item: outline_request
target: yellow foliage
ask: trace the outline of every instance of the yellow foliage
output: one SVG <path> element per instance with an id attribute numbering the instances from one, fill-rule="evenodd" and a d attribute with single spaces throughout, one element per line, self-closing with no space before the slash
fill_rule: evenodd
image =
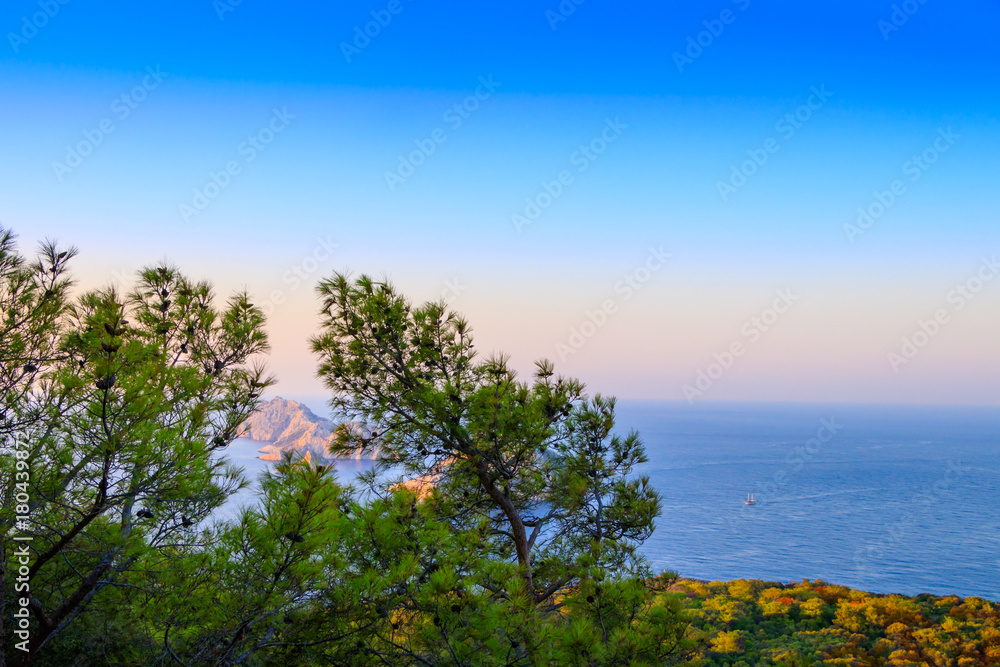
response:
<path id="1" fill-rule="evenodd" d="M 847 600 L 842 600 L 838 605 L 835 619 L 835 623 L 853 632 L 859 631 L 865 626 L 861 615 L 863 612 L 857 607 L 858 603 Z"/>
<path id="2" fill-rule="evenodd" d="M 743 650 L 743 644 L 742 633 L 737 630 L 726 632 L 721 632 L 711 640 L 711 646 L 712 650 L 722 653 L 735 653 Z"/>
<path id="3" fill-rule="evenodd" d="M 949 616 L 944 619 L 941 623 L 941 627 L 947 632 L 957 632 L 961 630 L 961 624 L 953 617 Z"/>
<path id="4" fill-rule="evenodd" d="M 815 617 L 821 616 L 826 606 L 824 599 L 818 598 L 811 598 L 802 603 L 801 606 L 802 611 L 806 616 Z"/>
<path id="5" fill-rule="evenodd" d="M 759 603 L 763 604 L 765 602 L 779 597 L 783 595 L 784 591 L 781 589 L 773 588 L 769 588 L 763 591 L 762 591 L 759 597 Z"/>
<path id="6" fill-rule="evenodd" d="M 894 637 L 899 637 L 907 635 L 910 631 L 910 627 L 903 623 L 897 622 L 888 626 L 886 631 L 889 636 Z"/>
<path id="7" fill-rule="evenodd" d="M 716 664 L 733 664 L 730 660 L 742 659 L 747 665 L 771 665 L 775 667 L 808 664 L 845 667 L 1000 667 L 1000 605 L 978 598 L 937 598 L 927 595 L 913 597 L 874 594 L 842 587 L 804 581 L 797 585 L 743 580 L 700 585 L 710 594 L 700 599 L 687 600 L 705 650 L 733 657 L 716 659 Z M 833 623 L 822 622 L 829 605 L 835 616 Z"/>
<path id="8" fill-rule="evenodd" d="M 723 622 L 728 623 L 747 615 L 748 611 L 746 604 L 740 601 L 731 599 L 721 596 L 717 596 L 705 600 L 703 608 L 712 612 L 711 616 L 716 616 Z"/>
<path id="9" fill-rule="evenodd" d="M 926 663 L 920 661 L 919 656 L 916 652 L 907 650 L 896 650 L 889 657 L 889 664 L 895 667 L 926 667 Z"/>
<path id="10" fill-rule="evenodd" d="M 728 587 L 729 595 L 735 598 L 749 601 L 755 599 L 758 591 L 762 585 L 760 581 L 736 580 L 729 582 Z"/>
<path id="11" fill-rule="evenodd" d="M 801 664 L 802 657 L 799 651 L 793 649 L 779 652 L 772 656 L 772 660 L 778 665 L 784 665 L 793 666 Z"/>

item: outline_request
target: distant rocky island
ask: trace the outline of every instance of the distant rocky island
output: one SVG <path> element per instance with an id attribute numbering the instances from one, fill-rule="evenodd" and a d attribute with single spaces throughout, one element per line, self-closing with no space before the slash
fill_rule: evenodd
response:
<path id="1" fill-rule="evenodd" d="M 318 416 L 302 403 L 277 397 L 263 404 L 241 427 L 239 436 L 267 444 L 258 450 L 261 454 L 258 458 L 268 461 L 279 461 L 283 451 L 292 451 L 308 461 L 329 461 L 339 458 L 361 459 L 377 457 L 377 452 L 361 453 L 360 448 L 351 456 L 332 457 L 329 452 L 329 444 L 336 428 L 349 428 L 367 433 L 363 426 L 355 421 L 336 426 L 331 420 Z"/>

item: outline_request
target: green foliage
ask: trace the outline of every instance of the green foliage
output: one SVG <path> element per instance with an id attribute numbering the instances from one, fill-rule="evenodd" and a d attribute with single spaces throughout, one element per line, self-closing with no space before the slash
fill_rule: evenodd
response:
<path id="1" fill-rule="evenodd" d="M 332 406 L 344 418 L 364 422 L 365 429 L 342 429 L 333 450 L 377 449 L 381 466 L 366 479 L 372 493 L 385 493 L 409 476 L 434 483 L 429 503 L 453 536 L 467 546 L 465 576 L 495 605 L 507 638 L 492 653 L 487 635 L 479 637 L 485 649 L 465 659 L 459 655 L 458 639 L 443 637 L 442 657 L 455 664 L 558 664 L 638 664 L 665 660 L 683 651 L 683 621 L 674 607 L 653 605 L 647 564 L 636 549 L 652 532 L 661 500 L 646 478 L 632 472 L 647 459 L 637 434 L 614 435 L 615 399 L 586 396 L 582 382 L 557 376 L 549 362 L 539 361 L 532 382 L 521 381 L 502 355 L 478 360 L 468 323 L 439 302 L 414 307 L 388 283 L 338 274 L 317 287 L 323 303 L 321 332 L 312 342 L 320 361 L 320 375 L 333 393 Z M 392 656 L 393 665 L 432 658 L 412 650 Z M 394 469 L 404 476 L 388 477 Z"/>
<path id="2" fill-rule="evenodd" d="M 477 360 L 469 324 L 437 302 L 414 308 L 389 284 L 363 276 L 354 282 L 339 274 L 317 287 L 324 302 L 321 334 L 312 340 L 321 361 L 320 375 L 333 392 L 333 408 L 346 417 L 364 421 L 376 436 L 358 442 L 355 432 L 342 430 L 336 450 L 378 447 L 383 469 L 403 469 L 407 475 L 433 479 L 455 530 L 484 528 L 486 544 L 498 560 L 518 562 L 533 604 L 543 604 L 577 584 L 590 565 L 632 574 L 645 573 L 645 564 L 633 548 L 651 534 L 660 499 L 644 477 L 631 477 L 633 468 L 646 460 L 638 435 L 614 436 L 614 399 L 587 398 L 581 382 L 556 376 L 549 362 L 539 362 L 532 383 L 521 382 L 502 356 Z"/>
<path id="3" fill-rule="evenodd" d="M 320 333 L 312 341 L 337 411 L 364 424 L 340 429 L 332 449 L 378 451 L 381 465 L 356 488 L 340 483 L 332 467 L 286 457 L 260 479 L 261 496 L 230 521 L 213 521 L 212 512 L 248 481 L 222 455 L 270 382 L 254 358 L 266 349 L 263 314 L 241 293 L 218 308 L 209 284 L 191 281 L 169 265 L 144 269 L 129 296 L 107 288 L 71 298 L 66 265 L 75 252 L 44 244 L 34 264 L 17 254 L 11 233 L 0 231 L 0 384 L 3 388 L 0 535 L 4 567 L 0 664 L 89 667 L 103 665 L 404 665 L 595 667 L 675 664 L 742 667 L 753 665 L 1000 665 L 1000 607 L 979 598 L 878 596 L 813 581 L 792 585 L 755 581 L 708 583 L 652 575 L 637 549 L 653 532 L 661 498 L 634 469 L 647 460 L 638 434 L 615 433 L 615 399 L 586 395 L 581 382 L 556 376 L 550 363 L 540 361 L 531 382 L 520 381 L 502 356 L 478 360 L 468 324 L 440 303 L 413 307 L 388 284 L 336 275 L 318 287 L 324 302 Z M 10 625 L 14 608 L 12 535 L 31 536 L 31 653 L 14 651 Z M 30 520 L 15 526 L 15 491 L 30 495 Z M 9 450 L 16 441 L 29 452 L 21 470 Z"/>
<path id="4" fill-rule="evenodd" d="M 479 363 L 466 323 L 437 304 L 413 309 L 387 285 L 336 278 L 320 289 L 341 306 L 330 308 L 315 346 L 338 403 L 376 429 L 383 464 L 434 481 L 434 490 L 424 496 L 372 474 L 366 492 L 339 484 L 332 469 L 286 458 L 261 480 L 261 497 L 232 521 L 210 523 L 212 512 L 247 481 L 221 455 L 270 382 L 253 358 L 266 349 L 262 313 L 241 293 L 216 309 L 211 288 L 165 265 L 144 269 L 127 297 L 110 288 L 70 297 L 65 269 L 72 252 L 45 245 L 35 265 L 19 257 L 9 234 L 0 239 L 5 436 L 27 445 L 27 471 L 17 471 L 14 456 L 3 457 L 2 491 L 9 502 L 19 482 L 29 490 L 31 519 L 15 528 L 31 540 L 31 652 L 13 652 L 10 633 L 4 633 L 3 657 L 16 664 L 62 665 L 139 664 L 305 664 L 602 665 L 655 664 L 683 654 L 685 622 L 676 599 L 656 597 L 669 581 L 651 578 L 635 547 L 651 534 L 660 498 L 632 469 L 646 459 L 637 435 L 614 435 L 614 400 L 584 395 L 582 383 L 557 377 L 544 361 L 531 384 L 520 382 L 500 357 Z M 3 580 L 3 619 L 9 622 L 14 604 L 11 578 Z M 8 501 L 0 518 L 5 537 L 16 526 Z M 12 572 L 11 548 L 4 542 L 4 572 Z M 340 447 L 353 435 L 362 429 L 341 432 Z"/>
<path id="5" fill-rule="evenodd" d="M 73 284 L 67 274 L 68 263 L 76 253 L 76 249 L 61 250 L 52 242 L 42 244 L 35 262 L 30 263 L 17 251 L 15 234 L 0 227 L 0 402 L 0 437 L 4 440 L 16 432 L 37 422 L 43 409 L 36 391 L 42 380 L 44 367 L 63 357 L 59 350 L 60 329 L 59 324 L 68 307 L 68 294 Z"/>
<path id="6" fill-rule="evenodd" d="M 339 567 L 328 541 L 339 542 L 345 530 L 344 506 L 349 502 L 344 488 L 337 484 L 330 468 L 292 461 L 288 456 L 261 480 L 262 493 L 259 503 L 243 509 L 235 521 L 214 526 L 198 535 L 200 547 L 180 555 L 181 562 L 168 562 L 176 556 L 170 555 L 155 570 L 162 572 L 149 594 L 161 610 L 147 619 L 151 627 L 161 639 L 168 655 L 187 664 L 239 664 L 252 655 L 302 640 L 299 631 L 300 618 L 314 614 L 315 597 L 322 592 L 315 588 L 327 569 Z"/>
<path id="7" fill-rule="evenodd" d="M 0 293 L 5 415 L 5 446 L 19 441 L 28 469 L 18 469 L 8 449 L 0 460 L 3 508 L 0 512 L 0 534 L 30 536 L 32 639 L 29 654 L 10 653 L 10 635 L 4 634 L 6 654 L 29 662 L 44 645 L 52 656 L 61 652 L 59 635 L 90 606 L 149 567 L 148 563 L 189 540 L 188 533 L 246 481 L 223 458 L 210 456 L 236 438 L 236 429 L 257 406 L 261 390 L 269 384 L 262 367 L 249 364 L 250 358 L 266 349 L 262 314 L 242 295 L 234 296 L 222 311 L 215 309 L 209 284 L 192 282 L 172 268 L 163 266 L 143 270 L 133 293 L 126 297 L 111 289 L 92 291 L 70 301 L 64 265 L 73 251 L 58 252 L 53 244 L 43 246 L 34 265 L 16 256 L 8 235 L 0 238 Z M 15 526 L 14 490 L 28 495 L 30 519 Z M 4 602 L 8 614 L 13 592 L 9 575 L 4 582 Z M 5 570 L 10 567 L 13 543 L 4 538 L 3 551 Z"/>

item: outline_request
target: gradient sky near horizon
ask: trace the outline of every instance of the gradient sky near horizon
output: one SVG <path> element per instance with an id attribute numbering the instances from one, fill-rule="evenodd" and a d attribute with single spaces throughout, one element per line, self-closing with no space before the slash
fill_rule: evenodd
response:
<path id="1" fill-rule="evenodd" d="M 298 397 L 322 394 L 306 344 L 317 323 L 313 284 L 336 269 L 387 275 L 416 301 L 445 297 L 472 322 L 480 351 L 504 350 L 524 372 L 544 356 L 597 391 L 627 398 L 683 399 L 702 371 L 717 376 L 695 400 L 963 403 L 1000 403 L 1000 279 L 976 283 L 984 262 L 1000 254 L 1000 86 L 1000 4 L 994 0 L 816 3 L 748 0 L 678 3 L 535 1 L 492 5 L 414 0 L 319 3 L 204 0 L 163 5 L 15 0 L 0 10 L 0 225 L 15 229 L 26 252 L 46 237 L 80 247 L 74 270 L 82 288 L 127 280 L 140 266 L 166 259 L 225 293 L 245 287 L 263 304 L 279 293 L 269 324 L 277 394 Z M 529 226 L 511 222 L 565 170 L 573 178 Z M 844 232 L 897 179 L 906 188 L 860 235 Z M 392 189 L 385 176 L 436 132 L 444 141 Z M 765 146 L 778 149 L 725 199 L 718 184 Z M 195 216 L 181 213 L 231 160 L 241 169 Z M 628 300 L 620 281 L 641 271 L 653 248 L 671 256 Z M 276 108 L 294 118 L 248 161 L 247 140 L 269 126 Z M 797 300 L 757 337 L 747 334 L 783 289 Z M 475 93 L 483 78 L 496 88 L 461 119 L 450 110 Z M 577 151 L 598 140 L 610 121 L 621 130 L 592 161 Z M 888 357 L 915 335 L 925 346 L 895 370 Z M 746 352 L 720 373 L 710 365 L 737 341 Z M 922 342 L 919 323 L 943 310 L 948 321 Z M 584 324 L 609 299 L 615 310 L 600 327 Z M 379 16 L 386 24 L 366 43 L 355 36 Z M 956 287 L 971 282 L 975 298 L 956 297 Z M 83 142 L 79 164 L 62 170 Z M 102 124 L 114 130 L 92 142 Z M 148 70 L 165 73 L 156 86 Z"/>

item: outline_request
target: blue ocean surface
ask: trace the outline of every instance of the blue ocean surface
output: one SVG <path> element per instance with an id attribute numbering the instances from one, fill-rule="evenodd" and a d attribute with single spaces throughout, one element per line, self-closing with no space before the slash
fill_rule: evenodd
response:
<path id="1" fill-rule="evenodd" d="M 214 518 L 231 519 L 236 516 L 241 508 L 256 504 L 259 496 L 259 478 L 261 474 L 273 468 L 273 463 L 259 459 L 259 449 L 267 443 L 241 438 L 231 443 L 224 452 L 224 456 L 232 463 L 243 468 L 245 476 L 252 483 L 229 498 L 226 503 L 215 513 Z M 357 475 L 374 467 L 374 462 L 369 460 L 337 460 L 336 465 L 338 481 L 345 484 L 351 483 Z"/>
<path id="2" fill-rule="evenodd" d="M 749 578 L 788 582 L 814 578 L 875 592 L 952 594 L 1000 599 L 1000 408 L 757 404 L 699 404 L 623 401 L 618 404 L 618 427 L 639 431 L 650 459 L 641 469 L 663 496 L 663 513 L 643 550 L 656 570 L 674 570 L 686 577 L 714 580 Z M 239 439 L 227 449 L 227 457 L 254 478 L 269 465 L 255 458 L 260 443 Z M 372 465 L 368 461 L 339 461 L 340 480 L 347 482 Z M 255 502 L 256 488 L 246 489 L 230 500 L 223 512 L 231 515 L 239 505 Z M 744 504 L 752 492 L 756 505 Z"/>
<path id="3" fill-rule="evenodd" d="M 618 411 L 618 425 L 640 431 L 650 460 L 642 469 L 663 496 L 663 511 L 654 534 L 642 548 L 656 569 L 671 569 L 687 577 L 716 580 L 751 578 L 787 582 L 813 578 L 875 592 L 952 594 L 1000 599 L 1000 409 L 959 407 L 737 404 L 709 405 L 621 402 Z M 747 493 L 753 493 L 756 505 L 746 506 Z"/>

